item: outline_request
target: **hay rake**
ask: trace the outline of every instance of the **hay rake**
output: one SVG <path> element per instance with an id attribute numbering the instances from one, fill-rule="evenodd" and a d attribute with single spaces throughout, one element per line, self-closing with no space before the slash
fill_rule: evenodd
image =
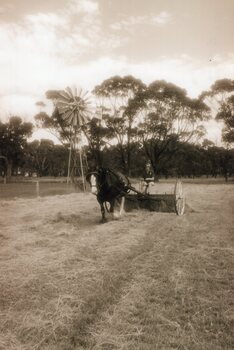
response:
<path id="1" fill-rule="evenodd" d="M 185 197 L 183 193 L 183 187 L 181 181 L 177 180 L 174 189 L 173 193 L 154 194 L 142 193 L 132 186 L 128 186 L 130 191 L 132 191 L 125 196 L 125 203 L 124 208 L 126 212 L 131 211 L 135 209 L 146 209 L 150 211 L 165 212 L 173 212 L 180 216 L 184 214 L 185 208 Z"/>

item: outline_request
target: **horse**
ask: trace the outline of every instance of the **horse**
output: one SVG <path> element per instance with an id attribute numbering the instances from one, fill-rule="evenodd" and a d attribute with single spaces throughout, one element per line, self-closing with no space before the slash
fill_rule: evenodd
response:
<path id="1" fill-rule="evenodd" d="M 86 175 L 86 180 L 90 185 L 92 194 L 96 195 L 98 203 L 99 203 L 101 210 L 102 217 L 101 222 L 103 223 L 107 221 L 105 215 L 106 211 L 112 213 L 113 217 L 116 218 L 114 211 L 115 206 L 116 202 L 120 204 L 120 210 L 119 215 L 120 217 L 123 211 L 125 195 L 129 192 L 130 183 L 127 177 L 120 173 L 115 172 L 108 168 L 100 168 L 96 171 L 90 172 Z M 107 203 L 109 203 L 110 207 L 107 207 Z"/>

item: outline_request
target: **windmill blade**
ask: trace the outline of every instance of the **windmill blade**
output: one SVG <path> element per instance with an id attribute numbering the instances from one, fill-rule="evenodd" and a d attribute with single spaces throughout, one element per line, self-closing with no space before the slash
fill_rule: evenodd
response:
<path id="1" fill-rule="evenodd" d="M 68 104 L 69 103 L 61 100 L 59 100 L 56 104 L 57 107 L 60 108 L 64 108 L 69 109 L 70 107 L 70 105 Z"/>
<path id="2" fill-rule="evenodd" d="M 78 127 L 79 122 L 78 124 L 79 117 L 77 112 L 76 110 L 73 114 L 72 125 L 76 127 L 77 125 Z"/>
<path id="3" fill-rule="evenodd" d="M 59 114 L 63 114 L 67 112 L 71 111 L 71 106 L 66 103 L 67 104 L 63 103 L 59 103 L 61 102 L 57 103 L 57 107 Z"/>
<path id="4" fill-rule="evenodd" d="M 58 106 L 62 106 L 60 107 L 64 106 L 68 106 L 68 101 L 62 100 L 63 99 L 58 99 L 57 103 L 55 104 Z"/>
<path id="5" fill-rule="evenodd" d="M 58 113 L 61 115 L 67 114 L 65 113 L 72 111 L 70 109 L 64 108 L 58 108 Z"/>
<path id="6" fill-rule="evenodd" d="M 71 98 L 69 94 L 64 90 L 64 91 L 59 92 L 59 99 L 61 100 L 70 101 Z"/>
<path id="7" fill-rule="evenodd" d="M 70 87 L 66 87 L 65 91 L 66 89 L 66 91 L 69 95 L 71 99 L 75 99 L 73 98 L 75 97 L 71 88 Z"/>
<path id="8" fill-rule="evenodd" d="M 85 93 L 84 91 L 82 98 L 85 99 L 85 97 L 89 92 L 87 90 Z"/>
<path id="9" fill-rule="evenodd" d="M 88 105 L 91 105 L 92 104 L 90 100 L 88 98 L 83 101 Z"/>
<path id="10" fill-rule="evenodd" d="M 75 86 L 77 87 L 73 87 L 74 95 L 76 98 L 79 97 L 79 94 L 82 89 L 78 86 L 79 87 Z"/>
<path id="11" fill-rule="evenodd" d="M 63 119 L 68 123 L 66 124 L 71 124 L 74 117 L 73 116 L 74 112 L 72 111 L 68 111 L 70 112 L 67 112 L 63 114 Z"/>
<path id="12" fill-rule="evenodd" d="M 77 87 L 75 85 L 73 88 L 73 94 L 76 98 L 77 94 Z"/>
<path id="13" fill-rule="evenodd" d="M 86 123 L 84 123 L 84 118 L 79 115 L 79 125 L 82 126 Z"/>

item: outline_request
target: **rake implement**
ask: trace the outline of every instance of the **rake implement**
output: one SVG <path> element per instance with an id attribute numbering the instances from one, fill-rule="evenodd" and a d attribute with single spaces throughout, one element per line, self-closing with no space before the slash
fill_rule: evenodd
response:
<path id="1" fill-rule="evenodd" d="M 177 180 L 175 184 L 173 193 L 151 194 L 143 193 L 137 190 L 133 187 L 129 186 L 130 193 L 125 196 L 125 204 L 124 208 L 126 212 L 131 211 L 135 209 L 145 209 L 150 211 L 163 212 L 173 212 L 180 216 L 184 214 L 185 208 L 185 197 L 183 191 L 183 187 L 181 181 Z"/>

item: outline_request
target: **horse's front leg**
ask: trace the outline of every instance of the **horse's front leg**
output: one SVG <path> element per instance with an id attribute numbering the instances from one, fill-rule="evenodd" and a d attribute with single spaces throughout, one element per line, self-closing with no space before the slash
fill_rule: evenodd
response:
<path id="1" fill-rule="evenodd" d="M 100 202 L 101 212 L 102 216 L 101 223 L 103 223 L 107 222 L 107 220 L 105 216 L 105 212 L 104 203 L 102 202 Z"/>

